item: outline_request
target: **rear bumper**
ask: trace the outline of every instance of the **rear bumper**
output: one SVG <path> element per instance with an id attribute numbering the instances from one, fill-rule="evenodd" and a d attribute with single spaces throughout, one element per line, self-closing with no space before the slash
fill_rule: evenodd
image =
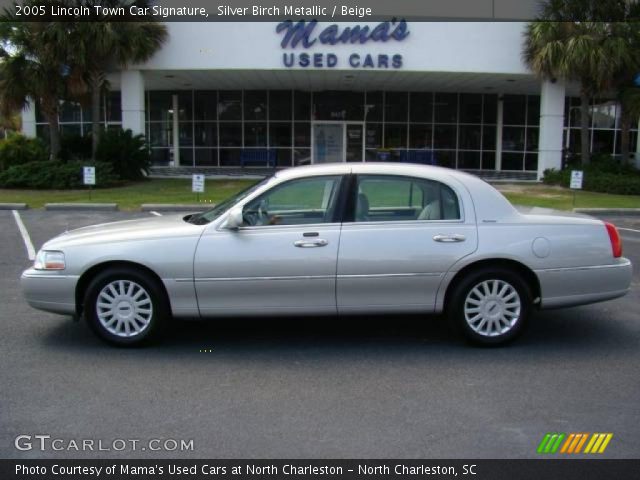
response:
<path id="1" fill-rule="evenodd" d="M 541 291 L 541 308 L 554 308 L 574 306 L 609 300 L 623 296 L 629 291 L 632 278 L 632 264 L 627 258 L 619 258 L 614 264 L 583 267 L 562 268 L 539 270 L 535 271 L 540 283 Z"/>
<path id="2" fill-rule="evenodd" d="M 74 315 L 76 312 L 75 297 L 75 290 L 79 276 L 59 274 L 56 272 L 46 272 L 29 269 L 23 272 L 21 278 L 21 285 L 25 299 L 31 307 L 41 310 L 49 312 L 67 315 Z"/>

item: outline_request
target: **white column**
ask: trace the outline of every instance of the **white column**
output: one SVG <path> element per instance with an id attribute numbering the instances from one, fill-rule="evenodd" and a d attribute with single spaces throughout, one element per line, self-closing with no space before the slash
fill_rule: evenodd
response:
<path id="1" fill-rule="evenodd" d="M 174 94 L 172 97 L 172 108 L 173 112 L 172 117 L 172 126 L 173 162 L 176 167 L 180 166 L 179 124 L 179 104 L 178 95 Z"/>
<path id="2" fill-rule="evenodd" d="M 121 97 L 122 119 L 122 127 L 124 130 L 131 129 L 134 134 L 145 134 L 145 100 L 144 79 L 142 73 L 136 70 L 125 70 L 121 72 Z"/>
<path id="3" fill-rule="evenodd" d="M 496 141 L 495 164 L 495 170 L 502 170 L 502 149 L 503 127 L 503 95 L 499 94 L 497 102 L 497 116 L 496 120 L 497 124 L 496 133 Z"/>
<path id="4" fill-rule="evenodd" d="M 22 110 L 21 115 L 21 124 L 22 122 L 21 130 L 23 135 L 31 138 L 35 138 L 37 134 L 36 129 L 36 122 L 35 105 L 33 101 L 29 100 L 29 104 Z"/>
<path id="5" fill-rule="evenodd" d="M 544 170 L 552 168 L 559 169 L 562 167 L 562 153 L 563 147 L 562 143 L 564 124 L 565 86 L 561 81 L 553 82 L 544 80 L 541 87 L 540 112 L 539 147 L 538 154 L 538 179 L 542 179 Z"/>

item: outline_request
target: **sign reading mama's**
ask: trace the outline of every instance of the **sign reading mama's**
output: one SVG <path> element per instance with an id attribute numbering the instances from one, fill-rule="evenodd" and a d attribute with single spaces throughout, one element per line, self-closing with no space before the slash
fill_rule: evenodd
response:
<path id="1" fill-rule="evenodd" d="M 319 29 L 317 20 L 296 22 L 286 21 L 277 25 L 276 32 L 282 35 L 281 46 L 284 50 L 308 49 L 318 44 L 330 47 L 340 45 L 361 45 L 404 41 L 410 34 L 406 21 L 402 20 L 398 22 L 394 21 L 381 22 L 373 28 L 367 25 L 359 25 L 342 27 L 337 24 L 330 25 L 323 29 Z M 403 64 L 403 58 L 401 54 L 390 54 L 359 52 L 351 52 L 343 58 L 334 52 L 317 52 L 311 53 L 295 52 L 283 52 L 283 65 L 288 68 L 298 67 L 307 68 L 331 68 L 340 67 L 342 62 L 352 68 L 375 69 L 400 69 Z"/>

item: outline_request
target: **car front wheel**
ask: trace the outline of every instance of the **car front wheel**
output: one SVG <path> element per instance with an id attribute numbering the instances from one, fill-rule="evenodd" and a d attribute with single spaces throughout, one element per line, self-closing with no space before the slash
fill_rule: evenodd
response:
<path id="1" fill-rule="evenodd" d="M 522 333 L 531 310 L 531 294 L 527 283 L 515 272 L 508 270 L 480 270 L 465 277 L 454 289 L 449 306 L 449 315 L 467 339 L 477 344 L 490 345 L 503 344 L 512 340 Z"/>
<path id="2" fill-rule="evenodd" d="M 87 290 L 84 306 L 85 316 L 92 329 L 103 339 L 110 343 L 123 346 L 131 346 L 140 344 L 149 340 L 158 334 L 166 320 L 168 313 L 168 307 L 165 294 L 158 281 L 134 269 L 124 268 L 115 268 L 105 270 L 94 278 Z"/>

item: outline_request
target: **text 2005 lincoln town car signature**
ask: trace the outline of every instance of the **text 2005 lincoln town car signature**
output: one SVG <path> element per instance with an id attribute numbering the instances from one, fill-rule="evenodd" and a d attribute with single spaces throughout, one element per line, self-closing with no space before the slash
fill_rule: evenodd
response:
<path id="1" fill-rule="evenodd" d="M 494 188 L 476 177 L 455 170 L 414 165 L 372 164 L 330 164 L 284 170 L 205 212 L 187 216 L 168 216 L 91 226 L 65 233 L 45 243 L 33 266 L 21 275 L 26 300 L 35 308 L 63 314 L 83 315 L 99 336 L 115 344 L 132 345 L 151 338 L 170 317 L 209 317 L 239 315 L 338 314 L 409 312 L 445 313 L 471 341 L 494 344 L 510 340 L 521 332 L 532 309 L 570 306 L 612 299 L 626 294 L 630 287 L 633 266 L 622 255 L 621 240 L 615 227 L 594 218 L 550 211 L 543 215 L 519 212 Z"/>

